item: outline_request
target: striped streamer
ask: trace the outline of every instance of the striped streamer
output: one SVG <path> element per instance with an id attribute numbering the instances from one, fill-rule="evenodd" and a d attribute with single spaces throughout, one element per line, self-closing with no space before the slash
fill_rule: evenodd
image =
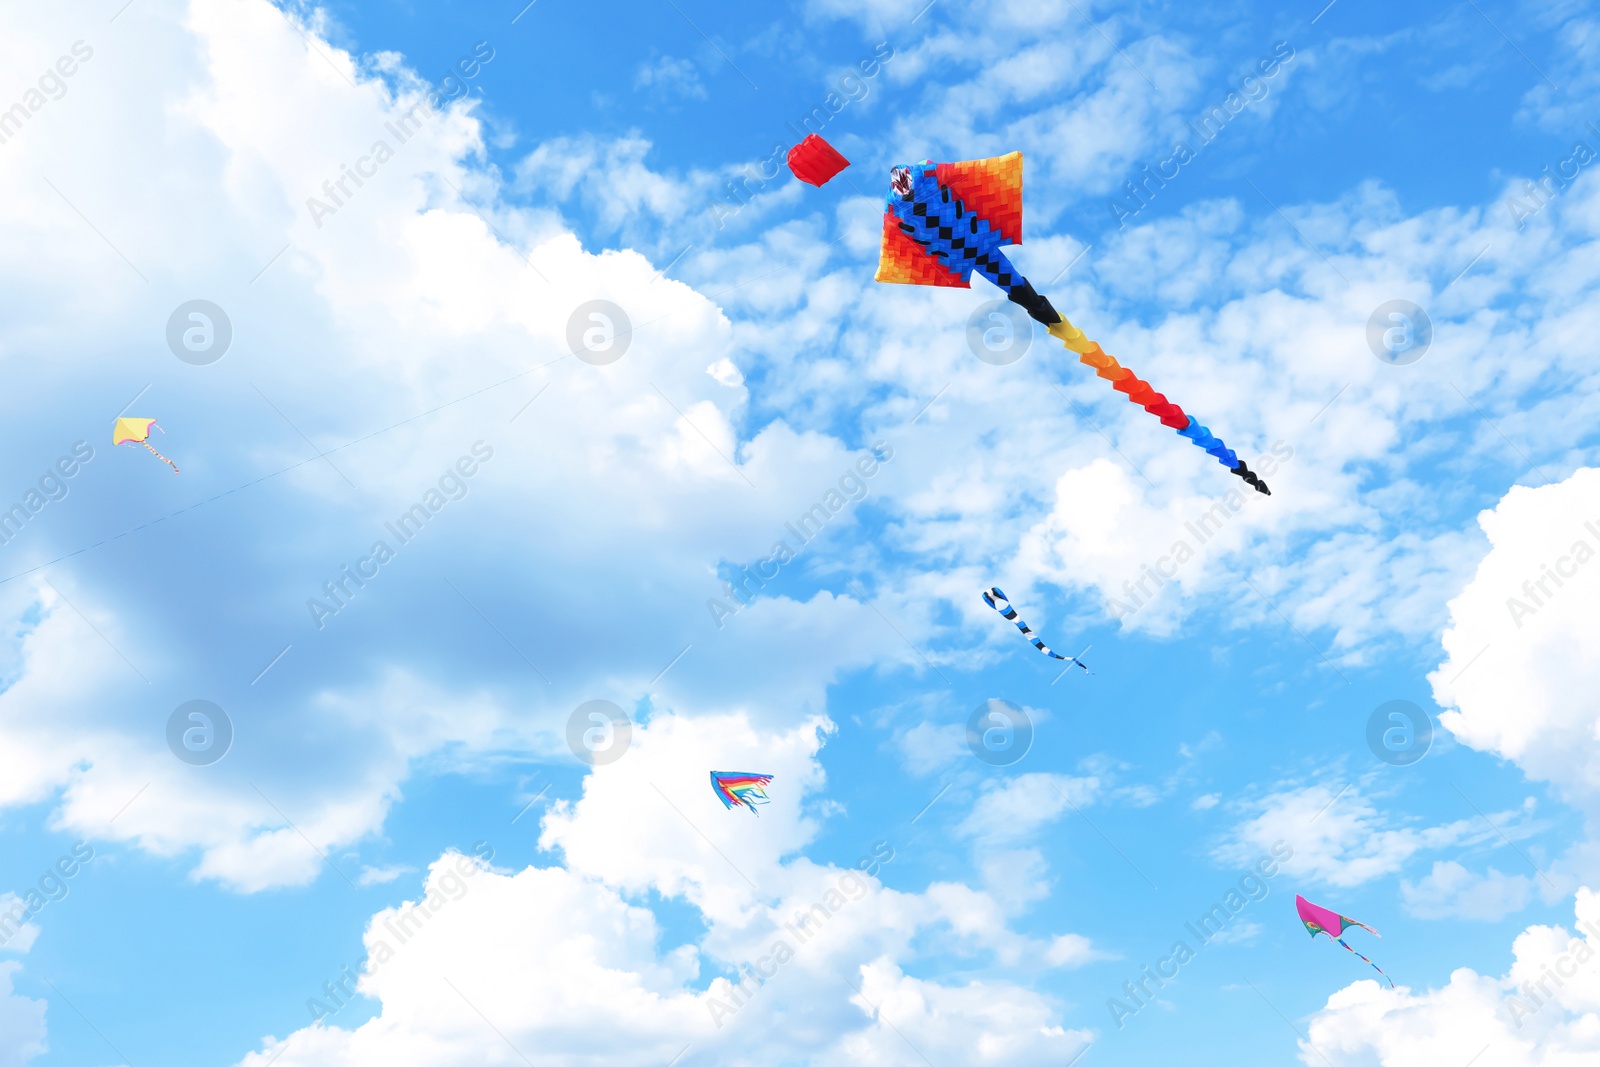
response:
<path id="1" fill-rule="evenodd" d="M 1352 953 L 1361 959 L 1366 962 L 1389 982 L 1392 989 L 1396 986 L 1386 973 L 1368 958 L 1348 944 L 1342 937 L 1335 937 L 1334 939 Z M 1363 926 L 1364 929 L 1371 929 Z"/>
<path id="2" fill-rule="evenodd" d="M 981 593 L 982 598 L 986 604 L 997 611 L 1004 619 L 1015 624 L 1024 636 L 1041 652 L 1054 659 L 1077 664 L 1087 672 L 1088 667 L 1074 657 L 1063 656 L 1049 649 L 1020 617 L 1001 590 L 997 587 L 991 587 L 988 591 Z"/>

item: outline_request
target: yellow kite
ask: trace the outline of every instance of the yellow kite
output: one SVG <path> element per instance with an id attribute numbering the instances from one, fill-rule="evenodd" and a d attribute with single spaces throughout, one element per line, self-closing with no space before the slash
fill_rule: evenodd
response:
<path id="1" fill-rule="evenodd" d="M 156 419 L 132 418 L 118 417 L 114 423 L 113 445 L 125 443 L 140 443 L 149 451 L 171 467 L 176 475 L 178 469 L 172 461 L 155 450 L 147 441 L 151 427 L 156 425 Z"/>

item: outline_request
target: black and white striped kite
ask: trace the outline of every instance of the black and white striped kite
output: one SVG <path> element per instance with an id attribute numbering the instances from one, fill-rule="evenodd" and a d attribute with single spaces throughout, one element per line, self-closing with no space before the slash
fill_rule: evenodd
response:
<path id="1" fill-rule="evenodd" d="M 1049 649 L 1020 618 L 1003 593 L 998 587 L 992 587 L 981 595 L 986 604 L 997 611 L 1006 620 L 1014 623 L 1026 638 L 1041 652 L 1054 659 L 1076 664 L 1087 672 L 1087 666 L 1075 657 L 1063 656 Z"/>

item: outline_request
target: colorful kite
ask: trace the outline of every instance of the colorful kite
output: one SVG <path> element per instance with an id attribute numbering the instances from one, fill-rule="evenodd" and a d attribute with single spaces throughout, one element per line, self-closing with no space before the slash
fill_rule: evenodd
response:
<path id="1" fill-rule="evenodd" d="M 986 604 L 997 611 L 1006 620 L 1014 623 L 1026 638 L 1040 651 L 1054 659 L 1076 664 L 1088 673 L 1088 667 L 1075 657 L 1063 656 L 1049 649 L 1020 617 L 1003 593 L 998 587 L 992 587 L 988 591 L 981 593 L 982 598 Z"/>
<path id="2" fill-rule="evenodd" d="M 1359 927 L 1376 936 L 1380 936 L 1377 931 L 1357 921 L 1314 904 L 1297 894 L 1295 903 L 1299 917 L 1313 939 L 1320 932 L 1342 945 L 1349 951 L 1372 966 L 1394 989 L 1394 983 L 1375 963 L 1349 945 L 1341 936 L 1344 930 L 1351 926 Z"/>
<path id="3" fill-rule="evenodd" d="M 773 775 L 744 772 L 721 772 L 711 771 L 710 776 L 713 789 L 728 810 L 738 805 L 745 807 L 757 815 L 756 806 L 771 801 L 764 789 L 772 781 Z"/>
<path id="4" fill-rule="evenodd" d="M 139 443 L 159 459 L 168 464 L 176 474 L 178 470 L 172 461 L 155 450 L 148 442 L 150 428 L 156 424 L 156 419 L 130 418 L 118 417 L 114 423 L 113 444 L 118 445 L 125 443 Z"/>
<path id="5" fill-rule="evenodd" d="M 982 273 L 1051 334 L 1130 399 L 1201 448 L 1264 495 L 1270 495 L 1269 487 L 1212 432 L 1115 360 L 1056 311 L 998 249 L 1003 245 L 1022 243 L 1022 154 L 1014 152 L 994 158 L 935 164 L 931 161 L 893 167 L 884 220 L 879 264 L 875 279 L 880 282 L 967 288 L 974 269 Z M 801 154 L 802 167 L 790 166 L 800 179 L 817 185 L 819 147 Z M 819 136 L 806 138 L 827 146 Z"/>

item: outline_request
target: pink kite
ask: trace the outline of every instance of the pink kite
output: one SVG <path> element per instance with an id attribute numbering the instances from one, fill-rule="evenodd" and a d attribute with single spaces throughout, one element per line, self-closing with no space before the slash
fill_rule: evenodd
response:
<path id="1" fill-rule="evenodd" d="M 1320 931 L 1369 964 L 1394 987 L 1393 981 L 1372 961 L 1349 945 L 1341 936 L 1345 929 L 1351 926 L 1357 926 L 1376 936 L 1380 936 L 1377 931 L 1362 923 L 1307 901 L 1304 897 L 1296 895 L 1296 906 L 1299 917 L 1313 939 Z"/>

